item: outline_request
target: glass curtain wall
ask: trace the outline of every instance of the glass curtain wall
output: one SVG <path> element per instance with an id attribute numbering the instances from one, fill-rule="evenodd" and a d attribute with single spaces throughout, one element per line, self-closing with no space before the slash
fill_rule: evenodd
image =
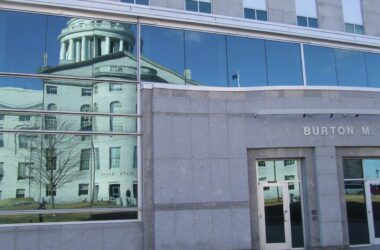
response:
<path id="1" fill-rule="evenodd" d="M 0 11 L 0 73 L 0 122 L 0 211 L 1 223 L 58 222 L 62 221 L 93 220 L 137 219 L 138 203 L 138 147 L 139 135 L 138 122 L 137 63 L 137 24 L 97 20 L 5 11 Z M 34 74 L 35 78 L 7 77 L 7 73 Z M 76 209 L 74 214 L 70 209 Z M 113 104 L 117 103 L 117 110 Z"/>
<path id="2" fill-rule="evenodd" d="M 377 69 L 380 64 L 380 54 L 354 50 L 334 48 L 279 41 L 202 32 L 157 27 L 141 25 L 141 79 L 145 81 L 181 84 L 230 87 L 269 86 L 286 86 L 307 84 L 313 86 L 344 86 L 367 87 L 380 87 L 380 74 Z M 302 59 L 304 62 L 306 79 L 303 79 Z M 304 50 L 304 59 L 301 55 L 301 45 Z"/>

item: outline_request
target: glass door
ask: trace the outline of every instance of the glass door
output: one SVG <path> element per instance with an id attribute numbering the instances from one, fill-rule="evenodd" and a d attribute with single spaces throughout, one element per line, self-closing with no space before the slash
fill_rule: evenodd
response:
<path id="1" fill-rule="evenodd" d="M 368 215 L 369 228 L 371 241 L 372 244 L 380 244 L 380 180 L 375 180 L 377 181 L 367 181 L 366 186 L 367 205 Z"/>
<path id="2" fill-rule="evenodd" d="M 291 230 L 289 202 L 289 197 L 288 182 L 282 183 L 259 183 L 258 187 L 259 189 L 259 210 L 261 249 L 291 249 Z"/>

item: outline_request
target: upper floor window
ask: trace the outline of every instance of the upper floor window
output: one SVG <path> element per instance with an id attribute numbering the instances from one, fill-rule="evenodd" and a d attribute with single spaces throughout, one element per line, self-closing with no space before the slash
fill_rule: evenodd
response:
<path id="1" fill-rule="evenodd" d="M 90 88 L 82 88 L 81 93 L 82 96 L 92 96 L 92 89 Z"/>
<path id="2" fill-rule="evenodd" d="M 4 147 L 4 140 L 3 133 L 0 133 L 0 147 Z"/>
<path id="3" fill-rule="evenodd" d="M 4 115 L 0 115 L 0 120 L 4 120 Z"/>
<path id="4" fill-rule="evenodd" d="M 122 84 L 114 83 L 110 83 L 109 87 L 109 91 L 111 92 L 122 91 Z"/>
<path id="5" fill-rule="evenodd" d="M 92 117 L 87 115 L 82 115 L 81 118 L 81 130 L 91 130 L 92 128 Z M 81 112 L 90 112 L 91 110 L 91 109 L 90 105 L 86 104 L 81 106 Z"/>
<path id="6" fill-rule="evenodd" d="M 46 93 L 48 94 L 57 95 L 57 87 L 55 86 L 46 86 Z"/>
<path id="7" fill-rule="evenodd" d="M 360 34 L 364 35 L 364 29 L 363 25 L 352 24 L 350 23 L 345 23 L 345 31 L 349 33 Z"/>
<path id="8" fill-rule="evenodd" d="M 306 27 L 317 28 L 319 27 L 318 23 L 318 19 L 316 18 L 307 17 L 301 16 L 297 16 L 297 25 L 300 26 Z"/>
<path id="9" fill-rule="evenodd" d="M 186 0 L 186 10 L 191 11 L 205 13 L 211 13 L 211 0 L 199 0 L 201 1 L 193 0 Z"/>
<path id="10" fill-rule="evenodd" d="M 1 182 L 4 176 L 4 162 L 0 162 L 0 182 Z"/>
<path id="11" fill-rule="evenodd" d="M 296 0 L 295 4 L 296 4 L 297 25 L 307 27 L 318 28 L 318 24 L 316 3 L 315 0 Z"/>
<path id="12" fill-rule="evenodd" d="M 78 196 L 83 195 L 88 195 L 89 191 L 89 184 L 79 184 L 78 195 Z"/>
<path id="13" fill-rule="evenodd" d="M 25 189 L 16 189 L 16 198 L 24 198 L 25 196 Z"/>
<path id="14" fill-rule="evenodd" d="M 248 19 L 258 20 L 263 21 L 267 21 L 267 11 L 263 10 L 259 10 L 247 8 L 244 8 L 244 17 Z"/>
<path id="15" fill-rule="evenodd" d="M 109 152 L 110 154 L 109 158 L 110 164 L 110 168 L 120 168 L 120 147 L 111 147 Z"/>
<path id="16" fill-rule="evenodd" d="M 32 118 L 28 115 L 20 115 L 19 117 L 19 121 L 30 121 L 30 118 Z"/>
<path id="17" fill-rule="evenodd" d="M 345 26 L 345 31 L 351 33 L 360 34 L 364 34 L 363 20 L 361 8 L 361 4 L 360 0 L 342 0 L 343 17 Z"/>
<path id="18" fill-rule="evenodd" d="M 149 5 L 149 0 L 121 0 L 121 2 L 136 4 L 147 5 Z"/>
<path id="19" fill-rule="evenodd" d="M 244 13 L 244 17 L 248 19 L 251 19 L 263 21 L 267 21 L 268 17 L 267 12 L 266 0 L 243 0 Z"/>
<path id="20" fill-rule="evenodd" d="M 80 161 L 80 171 L 87 170 L 89 170 L 90 162 L 91 153 L 91 149 L 83 149 L 81 150 Z"/>

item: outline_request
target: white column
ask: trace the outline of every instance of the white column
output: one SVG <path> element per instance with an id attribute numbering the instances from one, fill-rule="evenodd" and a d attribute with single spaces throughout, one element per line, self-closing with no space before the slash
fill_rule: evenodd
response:
<path id="1" fill-rule="evenodd" d="M 68 60 L 74 60 L 74 40 L 72 39 L 69 40 L 68 55 Z"/>
<path id="2" fill-rule="evenodd" d="M 96 37 L 94 37 L 93 50 L 93 58 L 98 57 L 96 56 L 100 56 L 97 54 L 98 50 L 98 38 Z"/>
<path id="3" fill-rule="evenodd" d="M 105 44 L 105 54 L 107 54 L 105 55 L 110 54 L 110 37 L 106 37 Z"/>
<path id="4" fill-rule="evenodd" d="M 66 47 L 66 43 L 65 42 L 61 42 L 60 55 L 60 60 L 64 60 L 65 58 Z"/>
<path id="5" fill-rule="evenodd" d="M 81 61 L 83 61 L 87 60 L 87 40 L 85 36 L 82 37 L 81 46 Z"/>
<path id="6" fill-rule="evenodd" d="M 78 62 L 80 61 L 80 57 L 81 53 L 80 49 L 81 49 L 80 41 L 79 40 L 75 42 L 76 47 L 75 54 L 75 61 Z"/>
<path id="7" fill-rule="evenodd" d="M 119 51 L 123 51 L 124 49 L 124 41 L 121 39 L 119 42 Z"/>

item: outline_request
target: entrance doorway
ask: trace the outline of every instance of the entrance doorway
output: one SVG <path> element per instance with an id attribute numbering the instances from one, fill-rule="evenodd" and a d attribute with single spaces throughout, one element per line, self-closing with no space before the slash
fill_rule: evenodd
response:
<path id="1" fill-rule="evenodd" d="M 375 245 L 380 244 L 380 180 L 379 176 L 380 170 L 380 159 L 344 159 L 343 162 L 345 195 L 347 216 L 349 239 L 350 245 L 359 245 L 370 244 Z"/>
<path id="2" fill-rule="evenodd" d="M 299 173 L 298 165 L 298 160 L 278 160 L 274 161 L 258 161 L 257 165 L 259 181 L 258 182 L 259 219 L 260 231 L 260 249 L 283 249 L 301 248 L 304 246 L 303 235 L 302 205 L 300 183 L 298 179 Z"/>
<path id="3" fill-rule="evenodd" d="M 375 180 L 377 181 L 367 181 L 366 184 L 366 197 L 367 197 L 366 201 L 368 218 L 369 223 L 370 240 L 372 244 L 380 244 L 380 180 Z"/>

